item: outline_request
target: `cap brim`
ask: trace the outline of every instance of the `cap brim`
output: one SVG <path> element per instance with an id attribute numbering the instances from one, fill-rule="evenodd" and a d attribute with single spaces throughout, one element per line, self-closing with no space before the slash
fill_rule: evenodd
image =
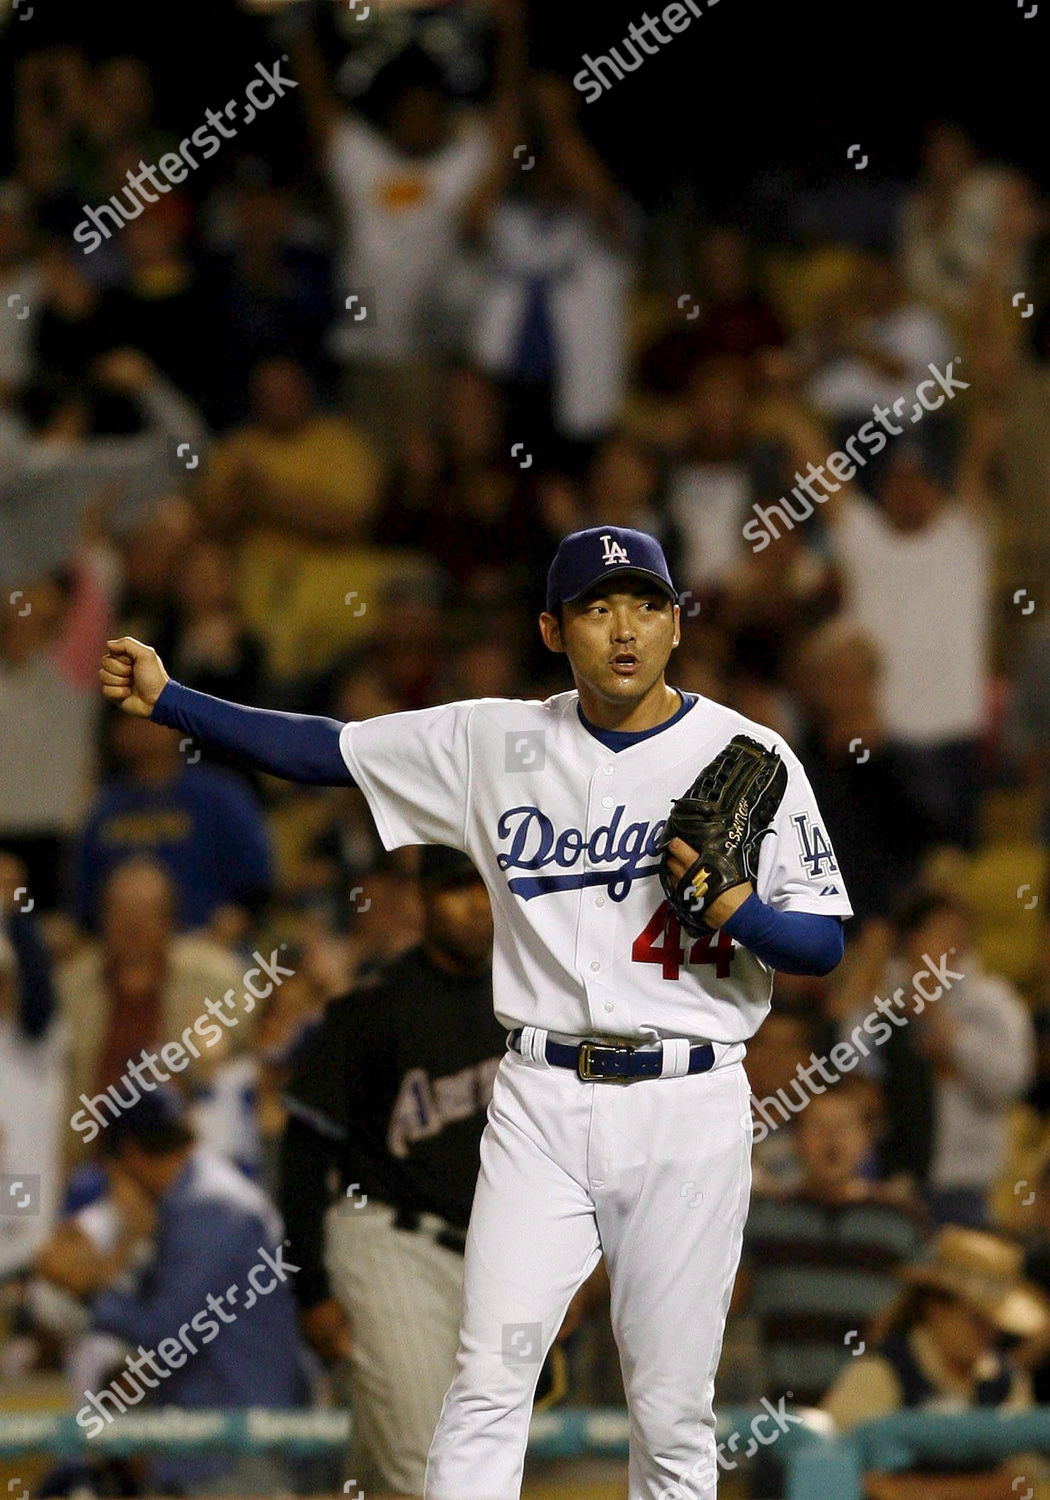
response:
<path id="1" fill-rule="evenodd" d="M 665 578 L 651 570 L 628 564 L 620 564 L 603 570 L 575 594 L 563 600 L 563 603 L 575 602 L 596 589 L 612 576 L 633 576 L 642 578 L 652 583 L 673 602 L 677 602 L 678 594 Z"/>

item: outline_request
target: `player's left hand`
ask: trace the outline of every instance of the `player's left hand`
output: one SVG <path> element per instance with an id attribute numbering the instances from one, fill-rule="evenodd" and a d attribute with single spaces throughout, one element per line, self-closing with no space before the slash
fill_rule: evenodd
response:
<path id="1" fill-rule="evenodd" d="M 754 886 L 748 881 L 723 893 L 704 912 L 704 922 L 712 928 L 720 927 L 753 892 Z M 667 866 L 675 880 L 679 880 L 697 859 L 699 853 L 679 838 L 672 838 L 667 847 Z M 701 868 L 693 884 L 693 893 L 698 901 L 703 899 L 707 889 L 707 875 Z"/>
<path id="2" fill-rule="evenodd" d="M 659 872 L 665 896 L 682 929 L 700 934 L 718 927 L 753 893 L 761 841 L 770 833 L 787 784 L 787 768 L 777 751 L 746 735 L 738 734 L 701 770 L 683 797 L 674 798 L 665 825 L 665 840 Z"/>
<path id="3" fill-rule="evenodd" d="M 688 868 L 692 865 L 698 856 L 698 851 L 694 850 L 680 838 L 672 838 L 667 847 L 668 867 L 675 879 L 680 879 Z"/>

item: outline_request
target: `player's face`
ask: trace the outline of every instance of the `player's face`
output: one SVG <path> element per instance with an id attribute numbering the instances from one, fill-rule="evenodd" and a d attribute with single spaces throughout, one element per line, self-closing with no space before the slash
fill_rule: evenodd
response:
<path id="1" fill-rule="evenodd" d="M 627 706 L 640 702 L 661 682 L 671 651 L 680 642 L 679 611 L 666 595 L 641 580 L 635 583 L 618 579 L 616 592 L 594 592 L 563 606 L 561 625 L 556 616 L 546 613 L 541 617 L 541 631 L 549 649 L 566 652 L 577 686 L 584 701 L 592 695 L 603 703 Z"/>

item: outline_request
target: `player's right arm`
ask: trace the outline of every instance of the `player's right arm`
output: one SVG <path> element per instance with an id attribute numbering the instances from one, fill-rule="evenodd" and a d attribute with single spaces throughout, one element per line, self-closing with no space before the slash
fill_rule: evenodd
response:
<path id="1" fill-rule="evenodd" d="M 316 785 L 354 785 L 340 748 L 341 723 L 332 719 L 246 707 L 188 689 L 170 679 L 155 649 L 129 636 L 109 641 L 99 672 L 104 696 L 130 715 L 146 718 L 233 753 L 256 768 L 291 781 Z"/>

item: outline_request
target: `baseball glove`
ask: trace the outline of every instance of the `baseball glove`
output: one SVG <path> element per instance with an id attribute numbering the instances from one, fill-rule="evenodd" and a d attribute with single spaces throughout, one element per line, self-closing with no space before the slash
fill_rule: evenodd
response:
<path id="1" fill-rule="evenodd" d="M 683 798 L 675 799 L 667 823 L 660 877 L 664 892 L 683 929 L 701 935 L 711 930 L 703 921 L 703 914 L 724 891 L 756 877 L 760 841 L 769 831 L 786 789 L 787 770 L 779 755 L 746 735 L 737 735 L 706 765 Z M 669 869 L 667 845 L 675 838 L 683 839 L 699 856 L 677 881 Z"/>

